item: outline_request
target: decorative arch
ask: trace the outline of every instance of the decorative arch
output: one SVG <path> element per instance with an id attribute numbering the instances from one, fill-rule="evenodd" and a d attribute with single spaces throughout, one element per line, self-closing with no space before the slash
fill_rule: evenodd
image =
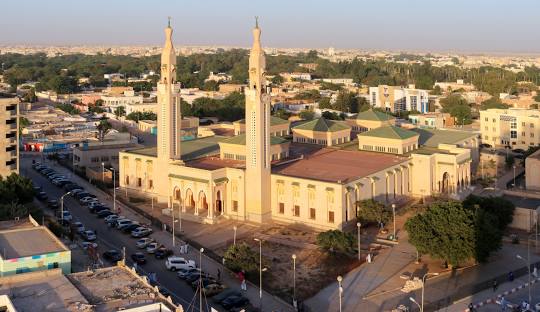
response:
<path id="1" fill-rule="evenodd" d="M 184 203 L 185 207 L 193 208 L 195 207 L 195 203 L 192 190 L 188 188 L 186 191 L 186 195 L 184 198 Z"/>
<path id="2" fill-rule="evenodd" d="M 207 198 L 205 192 L 201 190 L 198 195 L 198 205 L 199 209 L 208 209 L 208 205 Z"/>
<path id="3" fill-rule="evenodd" d="M 173 199 L 176 201 L 181 201 L 182 198 L 181 193 L 181 189 L 179 187 L 175 187 L 173 191 Z"/>
<path id="4" fill-rule="evenodd" d="M 442 179 L 441 186 L 441 193 L 447 194 L 448 192 L 449 194 L 449 183 L 450 177 L 448 172 L 444 172 Z"/>
<path id="5" fill-rule="evenodd" d="M 223 204 L 222 195 L 220 190 L 219 189 L 216 193 L 215 208 L 215 215 L 218 216 L 222 214 L 223 212 Z"/>

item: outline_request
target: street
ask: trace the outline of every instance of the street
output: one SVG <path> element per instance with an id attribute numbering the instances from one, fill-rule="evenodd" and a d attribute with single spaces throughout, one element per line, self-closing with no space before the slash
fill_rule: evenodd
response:
<path id="1" fill-rule="evenodd" d="M 70 211 L 75 221 L 79 221 L 83 223 L 87 229 L 95 230 L 97 235 L 98 250 L 100 257 L 105 250 L 114 249 L 121 251 L 125 247 L 127 264 L 132 265 L 130 257 L 134 252 L 143 251 L 135 246 L 136 239 L 128 235 L 106 225 L 103 219 L 98 219 L 95 214 L 90 213 L 87 207 L 82 206 L 71 196 L 64 196 L 64 209 Z M 198 296 L 194 299 L 194 290 L 186 282 L 179 279 L 174 272 L 168 271 L 164 265 L 165 260 L 161 260 L 155 259 L 153 255 L 146 254 L 147 263 L 143 265 L 139 265 L 139 269 L 144 273 L 155 272 L 157 275 L 157 280 L 159 284 L 171 293 L 173 301 L 180 303 L 187 311 L 187 307 L 194 304 L 198 311 Z M 41 158 L 35 158 L 21 157 L 21 174 L 29 178 L 33 181 L 34 185 L 41 186 L 48 195 L 50 199 L 59 199 L 66 192 L 62 189 L 53 185 L 47 178 L 31 168 L 31 162 L 33 158 L 41 162 Z M 98 197 L 100 201 L 107 204 L 112 209 L 113 205 L 111 200 L 98 190 L 89 188 L 81 182 L 79 177 L 75 176 L 66 169 L 51 162 L 46 163 L 58 172 L 62 172 L 74 182 L 85 187 L 86 190 Z M 160 231 L 161 229 L 153 228 L 154 233 L 150 236 L 169 248 L 173 247 L 170 244 L 171 237 L 169 233 Z M 139 222 L 144 225 L 150 222 L 122 207 L 122 215 Z M 178 248 L 174 249 L 175 255 L 180 255 Z M 199 259 L 192 259 L 198 264 Z M 105 262 L 106 265 L 112 265 L 112 263 Z M 120 206 L 117 202 L 117 207 Z"/>

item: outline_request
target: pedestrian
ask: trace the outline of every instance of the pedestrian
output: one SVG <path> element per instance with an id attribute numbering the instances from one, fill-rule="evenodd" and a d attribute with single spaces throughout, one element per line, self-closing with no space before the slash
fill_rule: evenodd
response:
<path id="1" fill-rule="evenodd" d="M 217 277 L 218 281 L 221 281 L 221 271 L 218 267 L 217 272 Z"/>
<path id="2" fill-rule="evenodd" d="M 471 312 L 475 312 L 474 306 L 473 303 L 469 303 L 468 307 L 468 311 Z"/>
<path id="3" fill-rule="evenodd" d="M 493 281 L 493 292 L 494 292 L 496 291 L 498 287 L 498 283 L 496 279 L 494 280 Z"/>
<path id="4" fill-rule="evenodd" d="M 507 303 L 505 297 L 503 296 L 502 295 L 500 303 L 501 305 L 502 311 L 506 311 L 507 307 Z"/>
<path id="5" fill-rule="evenodd" d="M 512 271 L 510 272 L 509 272 L 508 276 L 508 280 L 511 282 L 515 281 L 514 280 L 514 275 Z"/>

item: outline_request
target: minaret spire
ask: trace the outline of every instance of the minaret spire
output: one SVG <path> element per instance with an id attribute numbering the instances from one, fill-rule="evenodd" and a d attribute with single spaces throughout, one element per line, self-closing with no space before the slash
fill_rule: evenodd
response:
<path id="1" fill-rule="evenodd" d="M 171 18 L 172 17 L 168 16 L 168 28 L 171 28 Z"/>

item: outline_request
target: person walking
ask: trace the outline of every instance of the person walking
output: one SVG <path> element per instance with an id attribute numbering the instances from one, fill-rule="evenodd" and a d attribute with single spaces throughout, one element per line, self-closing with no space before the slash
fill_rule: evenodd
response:
<path id="1" fill-rule="evenodd" d="M 217 272 L 217 277 L 218 281 L 221 281 L 221 271 L 218 267 Z"/>
<path id="2" fill-rule="evenodd" d="M 498 283 L 496 279 L 494 281 L 493 279 L 493 284 L 492 289 L 493 287 L 493 292 L 494 292 L 496 291 L 498 287 Z"/>
<path id="3" fill-rule="evenodd" d="M 508 275 L 508 280 L 511 282 L 515 281 L 514 280 L 514 275 L 512 271 L 510 271 Z"/>
<path id="4" fill-rule="evenodd" d="M 468 311 L 471 312 L 476 312 L 476 311 L 472 302 L 470 303 L 469 303 L 468 307 Z"/>

